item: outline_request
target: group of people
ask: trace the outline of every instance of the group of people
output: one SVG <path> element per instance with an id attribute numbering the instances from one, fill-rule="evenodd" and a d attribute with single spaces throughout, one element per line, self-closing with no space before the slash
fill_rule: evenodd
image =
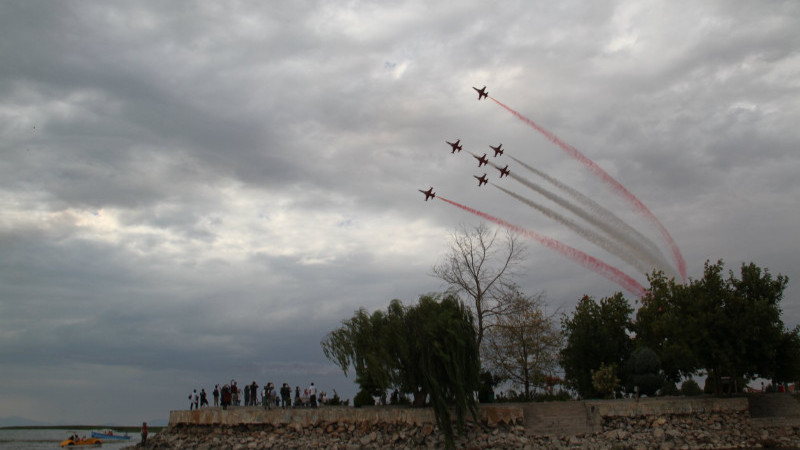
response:
<path id="1" fill-rule="evenodd" d="M 231 406 L 262 406 L 266 409 L 270 409 L 274 406 L 278 408 L 305 407 L 315 408 L 324 402 L 325 392 L 318 392 L 313 382 L 301 392 L 298 385 L 294 391 L 294 402 L 292 398 L 292 390 L 289 384 L 285 382 L 278 391 L 273 383 L 269 381 L 259 392 L 259 385 L 254 381 L 250 384 L 240 387 L 234 379 L 230 384 L 216 385 L 212 393 L 214 407 L 221 406 L 224 410 Z M 189 395 L 190 405 L 190 410 L 198 410 L 209 405 L 205 388 L 198 394 L 196 389 Z"/>

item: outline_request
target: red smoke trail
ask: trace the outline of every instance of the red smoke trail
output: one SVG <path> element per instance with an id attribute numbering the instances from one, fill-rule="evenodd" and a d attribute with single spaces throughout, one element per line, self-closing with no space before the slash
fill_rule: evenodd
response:
<path id="1" fill-rule="evenodd" d="M 489 97 L 496 103 L 539 132 L 551 141 L 556 144 L 569 154 L 569 155 L 583 164 L 603 181 L 607 183 L 624 198 L 632 204 L 637 211 L 651 221 L 658 229 L 663 237 L 671 248 L 673 256 L 678 266 L 678 269 L 684 281 L 686 281 L 686 265 L 680 250 L 668 231 L 646 206 L 623 186 L 593 161 L 584 155 L 578 150 L 570 145 L 562 141 L 556 136 L 533 121 L 525 117 L 516 111 L 492 97 Z"/>
<path id="2" fill-rule="evenodd" d="M 527 236 L 545 246 L 560 253 L 570 259 L 618 284 L 630 292 L 639 297 L 645 296 L 645 288 L 635 280 L 618 269 L 611 266 L 583 252 L 551 238 L 548 238 L 537 233 L 512 224 L 483 212 L 471 208 L 437 195 L 437 198 L 461 209 L 483 218 L 520 234 Z"/>

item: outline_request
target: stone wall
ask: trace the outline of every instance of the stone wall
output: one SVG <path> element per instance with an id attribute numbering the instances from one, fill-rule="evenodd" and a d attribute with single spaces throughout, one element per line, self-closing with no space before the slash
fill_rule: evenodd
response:
<path id="1" fill-rule="evenodd" d="M 218 425 L 267 424 L 302 428 L 322 423 L 388 423 L 413 426 L 435 423 L 435 417 L 431 408 L 387 407 L 370 407 L 356 408 L 339 406 L 310 409 L 276 409 L 267 410 L 256 407 L 233 407 L 226 410 L 219 408 L 206 408 L 192 411 L 180 410 L 170 412 L 169 427 L 184 425 Z M 479 421 L 489 424 L 514 424 L 523 422 L 523 411 L 518 405 L 482 405 L 478 411 Z"/>
<path id="2" fill-rule="evenodd" d="M 749 407 L 748 399 L 743 397 L 725 398 L 703 397 L 656 397 L 656 398 L 609 400 L 592 400 L 584 402 L 591 413 L 598 414 L 602 417 L 616 417 L 678 415 L 713 412 L 726 413 L 735 413 L 747 411 Z"/>
<path id="3" fill-rule="evenodd" d="M 760 421 L 750 420 L 746 398 L 670 398 L 659 399 L 597 401 L 583 402 L 588 416 L 594 416 L 602 425 L 600 431 L 566 435 L 549 435 L 527 432 L 523 412 L 537 404 L 481 405 L 478 423 L 468 422 L 465 432 L 455 440 L 457 448 L 482 449 L 549 449 L 572 448 L 611 449 L 649 449 L 653 448 L 712 449 L 771 447 L 776 448 L 800 448 L 800 420 Z M 432 410 L 395 407 L 353 408 L 345 407 L 328 407 L 319 409 L 277 410 L 267 411 L 257 408 L 235 408 L 225 411 L 213 408 L 196 411 L 171 411 L 169 427 L 150 441 L 149 448 L 168 449 L 188 448 L 244 450 L 254 448 L 320 448 L 346 450 L 378 448 L 444 448 L 444 436 L 436 427 Z"/>

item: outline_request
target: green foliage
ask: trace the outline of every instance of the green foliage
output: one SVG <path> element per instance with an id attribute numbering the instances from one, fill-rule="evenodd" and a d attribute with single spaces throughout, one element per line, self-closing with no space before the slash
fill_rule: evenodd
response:
<path id="1" fill-rule="evenodd" d="M 685 396 L 697 396 L 702 394 L 703 392 L 698 383 L 693 379 L 687 379 L 681 384 L 680 393 Z"/>
<path id="2" fill-rule="evenodd" d="M 351 366 L 355 368 L 356 380 L 362 391 L 371 396 L 383 394 L 392 386 L 403 392 L 413 392 L 416 406 L 423 405 L 429 396 L 439 428 L 445 433 L 448 447 L 454 445 L 450 410 L 455 410 L 458 430 L 463 433 L 467 411 L 475 417 L 475 402 L 472 393 L 478 389 L 480 364 L 472 313 L 454 295 L 440 296 L 421 296 L 417 305 L 405 308 L 397 299 L 391 302 L 386 312 L 378 311 L 369 316 L 363 309 L 358 310 L 353 318 L 342 322 L 342 327 L 329 333 L 321 343 L 324 354 L 347 374 Z"/>
<path id="3" fill-rule="evenodd" d="M 657 354 L 651 349 L 644 347 L 640 347 L 633 351 L 625 365 L 625 387 L 627 392 L 634 392 L 634 388 L 638 386 L 638 391 L 640 395 L 653 396 L 664 384 L 664 377 L 660 372 L 661 364 Z"/>
<path id="4" fill-rule="evenodd" d="M 796 326 L 793 330 L 782 333 L 776 349 L 773 378 L 782 381 L 795 381 L 800 379 L 800 326 Z"/>
<path id="5" fill-rule="evenodd" d="M 489 403 L 494 402 L 494 388 L 501 382 L 501 378 L 495 377 L 490 371 L 485 371 L 480 374 L 480 387 L 478 393 L 478 399 L 480 403 Z"/>
<path id="6" fill-rule="evenodd" d="M 483 356 L 485 365 L 515 387 L 522 388 L 524 395 L 530 399 L 533 394 L 532 389 L 536 387 L 546 387 L 547 381 L 558 370 L 558 355 L 563 339 L 554 316 L 546 314 L 544 310 L 544 303 L 541 296 L 529 297 L 517 292 L 509 299 L 507 313 L 497 317 L 492 327 L 488 328 L 484 341 Z"/>
<path id="7" fill-rule="evenodd" d="M 356 408 L 364 406 L 374 406 L 375 402 L 374 398 L 371 393 L 367 390 L 361 389 L 353 399 L 353 404 Z"/>
<path id="8" fill-rule="evenodd" d="M 615 365 L 613 364 L 607 366 L 602 362 L 600 368 L 591 372 L 592 381 L 594 389 L 605 398 L 612 398 L 614 393 L 619 389 L 620 381 L 616 375 L 617 369 Z"/>
<path id="9" fill-rule="evenodd" d="M 348 401 L 346 402 L 342 401 L 335 389 L 333 391 L 333 395 L 331 398 L 324 400 L 324 404 L 328 406 L 338 406 L 345 405 L 345 406 L 350 402 Z"/>
<path id="10" fill-rule="evenodd" d="M 676 396 L 681 395 L 681 393 L 675 382 L 668 379 L 665 379 L 664 383 L 661 388 L 659 392 L 661 396 Z"/>
<path id="11" fill-rule="evenodd" d="M 631 316 L 633 310 L 620 292 L 611 297 L 602 299 L 599 303 L 587 295 L 579 301 L 572 316 L 562 318 L 562 329 L 567 343 L 560 353 L 560 362 L 565 374 L 565 383 L 576 389 L 581 398 L 597 398 L 604 394 L 595 388 L 592 378 L 592 372 L 600 369 L 602 365 L 619 368 L 623 366 L 630 353 L 632 345 L 629 333 L 632 329 Z M 613 374 L 619 379 L 619 373 Z"/>
<path id="12" fill-rule="evenodd" d="M 800 375 L 800 339 L 798 329 L 787 331 L 781 319 L 780 302 L 789 279 L 781 275 L 774 277 L 754 264 L 742 264 L 738 279 L 731 270 L 725 279 L 722 260 L 713 265 L 706 261 L 703 278 L 691 281 L 686 285 L 680 285 L 658 273 L 650 277 L 651 288 L 643 299 L 636 320 L 636 339 L 639 344 L 652 348 L 660 356 L 665 374 L 673 380 L 692 375 L 704 368 L 714 378 L 712 385 L 716 393 L 721 393 L 723 376 L 736 380 L 758 377 L 794 379 Z"/>

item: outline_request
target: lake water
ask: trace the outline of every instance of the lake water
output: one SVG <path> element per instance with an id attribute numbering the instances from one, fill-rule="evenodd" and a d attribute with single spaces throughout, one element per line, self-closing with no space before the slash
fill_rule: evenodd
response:
<path id="1" fill-rule="evenodd" d="M 91 436 L 91 430 L 46 429 L 0 429 L 0 449 L 31 450 L 60 449 L 60 443 L 72 434 L 89 437 Z M 104 441 L 101 448 L 106 449 L 120 449 L 126 446 L 134 445 L 140 441 L 140 436 L 138 432 L 129 434 L 131 440 L 119 441 Z"/>

